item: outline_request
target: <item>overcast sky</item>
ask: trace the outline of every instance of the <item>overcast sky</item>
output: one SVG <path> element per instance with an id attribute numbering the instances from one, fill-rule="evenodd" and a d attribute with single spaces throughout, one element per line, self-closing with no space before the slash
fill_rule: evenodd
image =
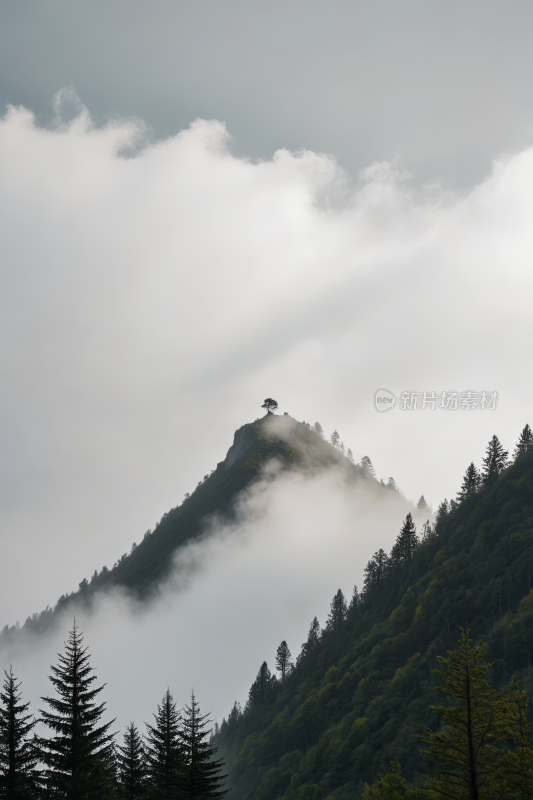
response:
<path id="1" fill-rule="evenodd" d="M 0 623 L 22 621 L 104 565 L 110 565 L 226 455 L 236 428 L 260 415 L 263 398 L 272 396 L 297 419 L 321 423 L 328 435 L 336 428 L 357 459 L 369 454 L 380 478 L 394 477 L 409 500 L 424 494 L 434 505 L 455 493 L 471 459 L 479 465 L 488 439 L 496 432 L 511 450 L 522 427 L 531 422 L 531 317 L 533 238 L 533 139 L 531 4 L 522 3 L 257 3 L 17 2 L 4 2 L 0 11 L 0 100 L 11 105 L 0 123 L 0 494 Z M 496 411 L 375 411 L 372 398 L 379 387 L 395 392 L 498 391 Z M 381 542 L 376 532 L 357 553 L 354 577 Z M 302 616 L 320 612 L 318 596 Z M 355 519 L 354 536 L 365 536 Z"/>

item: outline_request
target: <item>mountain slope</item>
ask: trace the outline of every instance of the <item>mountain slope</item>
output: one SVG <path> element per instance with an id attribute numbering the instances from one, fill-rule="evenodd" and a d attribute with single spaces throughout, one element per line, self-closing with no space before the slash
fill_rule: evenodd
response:
<path id="1" fill-rule="evenodd" d="M 253 692 L 243 714 L 236 706 L 214 739 L 228 762 L 233 799 L 275 800 L 318 800 L 329 797 L 339 800 L 351 800 L 369 782 L 386 773 L 390 761 L 398 757 L 407 779 L 421 785 L 431 768 L 421 750 L 416 736 L 438 722 L 429 707 L 438 700 L 432 685 L 437 656 L 455 647 L 461 625 L 471 627 L 474 637 L 483 637 L 495 662 L 491 678 L 500 686 L 514 676 L 529 693 L 533 688 L 529 666 L 533 640 L 533 595 L 530 572 L 533 559 L 533 451 L 521 455 L 496 481 L 441 518 L 434 532 L 419 546 L 411 560 L 390 570 L 385 580 L 366 586 L 363 596 L 353 602 L 345 621 L 335 630 L 324 630 L 317 644 L 305 643 L 293 674 L 283 682 L 272 681 L 261 703 Z"/>
<path id="2" fill-rule="evenodd" d="M 341 470 L 347 480 L 372 482 L 378 495 L 383 492 L 390 496 L 390 490 L 383 487 L 362 469 L 354 465 L 337 450 L 305 425 L 286 415 L 269 415 L 238 428 L 226 457 L 183 503 L 165 514 L 153 532 L 146 535 L 142 542 L 119 560 L 112 570 L 104 569 L 89 580 L 82 581 L 78 592 L 61 597 L 55 607 L 29 617 L 22 629 L 26 632 L 42 632 L 52 625 L 61 611 L 77 605 L 89 605 L 96 594 L 119 586 L 142 600 L 148 598 L 168 576 L 174 567 L 174 557 L 181 547 L 210 534 L 210 521 L 228 522 L 234 519 L 237 504 L 242 494 L 264 475 L 267 465 L 276 464 L 275 476 L 286 470 L 315 471 L 334 466 Z M 0 645 L 18 635 L 18 629 L 6 626 L 0 635 Z"/>

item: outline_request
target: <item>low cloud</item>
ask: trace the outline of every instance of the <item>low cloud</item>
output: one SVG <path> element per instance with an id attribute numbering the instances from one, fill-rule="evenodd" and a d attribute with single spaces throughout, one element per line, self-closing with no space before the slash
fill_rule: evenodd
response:
<path id="1" fill-rule="evenodd" d="M 134 603 L 119 592 L 97 596 L 93 613 L 78 609 L 75 614 L 90 649 L 99 680 L 108 684 L 105 691 L 109 714 L 118 717 L 117 724 L 122 730 L 129 719 L 148 722 L 168 685 L 180 704 L 186 701 L 192 686 L 205 708 L 221 721 L 235 700 L 243 701 L 263 659 L 274 669 L 274 654 L 282 638 L 287 640 L 295 658 L 316 613 L 324 626 L 332 596 L 341 587 L 349 599 L 356 581 L 361 589 L 363 568 L 371 553 L 380 546 L 390 549 L 409 506 L 403 497 L 370 481 L 349 479 L 340 465 L 307 474 L 301 471 L 279 473 L 274 463 L 269 465 L 264 477 L 240 496 L 236 520 L 231 526 L 221 526 L 211 519 L 209 537 L 177 552 L 174 574 L 151 604 Z M 64 616 L 56 630 L 41 637 L 23 637 L 1 652 L 2 665 L 12 664 L 23 683 L 24 696 L 37 708 L 41 707 L 38 698 L 53 690 L 46 678 L 72 622 L 72 612 Z"/>
<path id="2" fill-rule="evenodd" d="M 144 127 L 133 120 L 95 127 L 86 109 L 70 120 L 62 117 L 52 130 L 41 129 L 28 109 L 12 107 L 0 122 L 1 218 L 0 364 L 3 378 L 0 424 L 0 523 L 4 540 L 0 568 L 0 598 L 5 622 L 22 621 L 118 557 L 224 457 L 236 428 L 260 414 L 263 398 L 272 395 L 294 417 L 322 424 L 328 436 L 336 428 L 357 459 L 369 454 L 380 478 L 393 477 L 410 500 L 424 494 L 434 505 L 457 490 L 467 464 L 481 459 L 487 440 L 496 432 L 510 449 L 531 412 L 530 356 L 533 237 L 533 148 L 497 162 L 484 182 L 465 194 L 451 195 L 434 186 L 416 189 L 396 164 L 370 164 L 353 190 L 332 156 L 280 150 L 269 160 L 253 163 L 228 152 L 228 133 L 221 122 L 199 120 L 173 138 L 139 149 Z M 498 390 L 501 397 L 497 412 L 393 411 L 379 415 L 371 405 L 377 388 L 393 391 Z M 314 608 L 324 605 L 329 586 L 314 593 Z M 323 536 L 337 535 L 324 518 Z"/>

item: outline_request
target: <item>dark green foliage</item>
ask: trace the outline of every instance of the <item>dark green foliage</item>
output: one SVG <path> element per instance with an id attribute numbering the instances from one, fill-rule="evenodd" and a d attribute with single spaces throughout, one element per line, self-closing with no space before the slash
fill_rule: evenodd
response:
<path id="1" fill-rule="evenodd" d="M 146 724 L 147 731 L 146 744 L 145 748 L 147 769 L 151 791 L 151 797 L 167 800 L 179 797 L 184 776 L 183 752 L 180 735 L 180 727 L 181 717 L 168 688 L 154 716 L 155 722 L 154 726 Z"/>
<path id="2" fill-rule="evenodd" d="M 1 703 L 0 710 L 0 797 L 10 800 L 25 800 L 34 796 L 38 785 L 37 752 L 29 737 L 37 722 L 32 715 L 26 713 L 30 703 L 21 703 L 20 687 L 10 666 L 9 672 L 4 671 L 5 678 L 0 696 Z"/>
<path id="3" fill-rule="evenodd" d="M 298 658 L 300 659 L 315 652 L 317 649 L 320 642 L 321 634 L 320 625 L 316 615 L 310 625 L 307 641 L 302 644 L 301 654 Z"/>
<path id="4" fill-rule="evenodd" d="M 503 446 L 497 436 L 493 435 L 487 446 L 485 456 L 482 462 L 483 466 L 482 473 L 482 478 L 484 483 L 489 483 L 496 479 L 500 474 L 508 465 L 508 451 L 504 450 Z"/>
<path id="5" fill-rule="evenodd" d="M 438 657 L 455 646 L 459 626 L 467 622 L 476 639 L 482 635 L 491 662 L 490 683 L 497 688 L 508 684 L 512 677 L 531 694 L 533 690 L 533 675 L 529 671 L 533 637 L 533 579 L 530 587 L 530 563 L 533 571 L 533 453 L 528 451 L 491 482 L 450 510 L 447 503 L 436 527 L 428 524 L 427 535 L 406 561 L 384 578 L 378 597 L 366 587 L 355 609 L 338 629 L 305 641 L 294 672 L 284 682 L 275 683 L 265 704 L 247 707 L 234 725 L 230 739 L 222 729 L 215 740 L 227 762 L 232 800 L 327 800 L 350 800 L 363 793 L 365 781 L 370 785 L 387 774 L 390 762 L 397 758 L 407 782 L 419 786 L 416 797 L 423 798 L 421 789 L 433 772 L 433 763 L 422 752 L 416 735 L 439 727 L 438 714 L 429 707 L 438 705 L 433 669 Z"/>
<path id="6" fill-rule="evenodd" d="M 479 491 L 482 481 L 480 473 L 472 462 L 467 469 L 460 490 L 457 495 L 458 500 L 461 501 L 471 497 Z"/>
<path id="7" fill-rule="evenodd" d="M 326 631 L 338 631 L 346 620 L 348 610 L 344 595 L 341 589 L 339 589 L 334 596 L 331 602 L 330 611 L 326 623 Z"/>
<path id="8" fill-rule="evenodd" d="M 228 792 L 221 787 L 227 775 L 222 775 L 223 761 L 214 759 L 217 749 L 207 741 L 210 732 L 206 729 L 209 723 L 208 715 L 201 715 L 198 703 L 192 693 L 190 705 L 186 705 L 183 712 L 181 735 L 182 753 L 184 764 L 184 775 L 180 784 L 181 796 L 184 800 L 197 800 L 201 798 L 215 800 L 224 796 Z"/>
<path id="9" fill-rule="evenodd" d="M 140 735 L 134 723 L 130 722 L 124 734 L 124 745 L 117 747 L 118 779 L 119 793 L 121 800 L 141 800 L 146 796 L 147 786 L 147 779 L 144 746 Z"/>
<path id="10" fill-rule="evenodd" d="M 259 706 L 264 704 L 268 699 L 276 680 L 271 674 L 266 661 L 261 666 L 255 679 L 249 691 L 248 704 L 250 706 Z"/>
<path id="11" fill-rule="evenodd" d="M 113 778 L 113 735 L 108 733 L 112 722 L 100 725 L 100 719 L 105 709 L 105 703 L 94 703 L 97 697 L 104 687 L 93 688 L 96 676 L 89 664 L 88 648 L 82 646 L 83 641 L 75 622 L 65 646 L 65 654 L 58 654 L 59 664 L 51 667 L 53 674 L 50 678 L 58 696 L 40 698 L 50 706 L 51 711 L 41 710 L 42 722 L 54 733 L 50 739 L 38 738 L 41 754 L 41 759 L 45 766 L 43 775 L 47 793 L 59 797 L 67 797 L 71 800 L 107 797 L 112 790 Z"/>
<path id="12" fill-rule="evenodd" d="M 291 657 L 291 653 L 286 641 L 283 640 L 277 650 L 275 660 L 276 669 L 280 674 L 282 682 L 284 681 L 287 674 L 290 674 L 292 668 Z"/>
<path id="13" fill-rule="evenodd" d="M 515 460 L 521 454 L 533 449 L 533 433 L 529 425 L 530 424 L 526 424 L 521 433 L 515 448 L 514 455 Z"/>
<path id="14" fill-rule="evenodd" d="M 408 513 L 402 526 L 395 543 L 391 551 L 389 562 L 391 568 L 393 569 L 408 563 L 411 561 L 418 546 L 418 542 L 415 525 L 413 521 L 411 513 Z"/>
<path id="15" fill-rule="evenodd" d="M 303 424 L 289 417 L 269 415 L 245 425 L 235 432 L 235 443 L 239 444 L 236 456 L 220 462 L 217 467 L 192 493 L 184 502 L 163 515 L 153 532 L 148 532 L 130 554 L 122 557 L 110 571 L 106 566 L 90 580 L 88 589 L 60 597 L 54 609 L 47 609 L 28 618 L 22 627 L 24 633 L 40 633 L 60 623 L 63 612 L 70 608 L 73 613 L 77 604 L 90 609 L 95 593 L 113 586 L 120 586 L 142 599 L 149 597 L 168 573 L 174 563 L 173 556 L 176 550 L 209 533 L 205 520 L 215 515 L 222 521 L 234 521 L 235 502 L 242 491 L 261 475 L 266 464 L 274 459 L 285 469 L 293 469 L 308 464 L 326 466 L 339 463 L 342 456 L 324 440 L 321 426 L 316 422 L 313 431 Z M 0 633 L 0 647 L 16 639 L 19 634 L 19 628 L 6 626 Z M 354 482 L 361 479 L 361 469 L 345 460 L 344 465 L 347 476 Z M 276 425 L 279 421 L 279 438 L 275 434 Z"/>
<path id="16" fill-rule="evenodd" d="M 389 557 L 381 547 L 372 557 L 365 567 L 364 589 L 366 593 L 378 592 L 382 586 L 388 571 L 389 565 Z"/>

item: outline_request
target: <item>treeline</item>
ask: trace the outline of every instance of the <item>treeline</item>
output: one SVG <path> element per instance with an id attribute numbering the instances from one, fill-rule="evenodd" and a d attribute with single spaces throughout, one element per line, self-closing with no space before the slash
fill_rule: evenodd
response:
<path id="1" fill-rule="evenodd" d="M 146 733 L 142 737 L 133 721 L 127 727 L 120 746 L 112 730 L 114 720 L 104 724 L 101 719 L 106 707 L 98 698 L 104 686 L 95 687 L 96 676 L 89 662 L 88 648 L 83 646 L 83 639 L 74 623 L 63 653 L 59 655 L 50 677 L 56 695 L 40 698 L 47 707 L 38 718 L 28 712 L 30 704 L 23 702 L 19 683 L 11 667 L 6 672 L 0 699 L 0 796 L 12 800 L 38 800 L 66 798 L 72 800 L 172 800 L 215 799 L 225 796 L 223 761 L 215 759 L 216 748 L 209 740 L 211 730 L 208 715 L 202 715 L 193 693 L 189 704 L 179 711 L 169 689 L 165 694 L 151 725 L 146 723 Z M 33 730 L 40 723 L 50 730 L 50 737 L 38 735 Z"/>
<path id="2" fill-rule="evenodd" d="M 301 651 L 294 661 L 284 641 L 276 654 L 277 679 L 263 662 L 243 707 L 236 703 L 213 738 L 227 759 L 232 789 L 237 800 L 254 795 L 254 800 L 320 800 L 329 796 L 335 800 L 347 800 L 363 792 L 363 783 L 387 771 L 385 763 L 397 757 L 406 767 L 406 777 L 419 788 L 429 780 L 428 762 L 412 739 L 418 733 L 439 727 L 431 676 L 437 654 L 445 651 L 459 625 L 485 633 L 493 662 L 490 671 L 493 682 L 502 689 L 515 673 L 533 691 L 529 670 L 533 623 L 533 597 L 531 581 L 533 551 L 533 438 L 528 424 L 521 433 L 512 460 L 495 435 L 489 442 L 476 482 L 470 482 L 471 464 L 455 500 L 441 502 L 433 521 L 431 513 L 418 535 L 411 514 L 407 515 L 390 554 L 378 551 L 367 564 L 363 589 L 348 600 L 340 590 L 335 594 L 324 629 L 314 617 Z M 387 780 L 394 782 L 399 773 L 395 766 Z M 418 510 L 431 512 L 423 497 Z"/>

